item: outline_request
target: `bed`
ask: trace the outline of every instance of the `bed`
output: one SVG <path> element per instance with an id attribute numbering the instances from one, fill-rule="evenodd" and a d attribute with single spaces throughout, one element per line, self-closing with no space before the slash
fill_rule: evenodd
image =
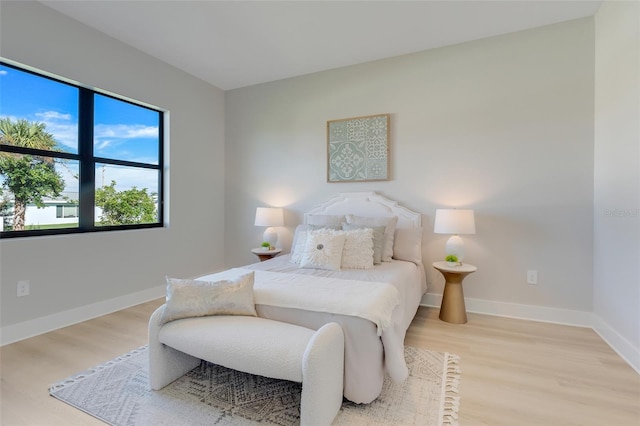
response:
<path id="1" fill-rule="evenodd" d="M 261 317 L 317 329 L 329 322 L 336 322 L 342 326 L 345 336 L 345 368 L 344 397 L 355 403 L 368 403 L 379 397 L 386 372 L 394 382 L 402 382 L 409 374 L 404 357 L 404 340 L 406 331 L 415 315 L 422 296 L 426 291 L 426 281 L 421 249 L 422 237 L 421 216 L 374 192 L 359 192 L 341 194 L 306 213 L 303 224 L 296 228 L 291 253 L 262 262 L 201 277 L 199 281 L 232 278 L 249 270 L 255 273 L 254 293 L 256 313 Z M 341 247 L 344 255 L 338 268 L 325 265 L 326 258 L 313 257 L 318 253 L 328 254 L 335 238 L 345 234 L 350 236 Z M 371 265 L 370 257 L 379 256 L 379 263 Z M 366 247 L 358 245 L 360 236 L 366 242 Z M 315 248 L 311 255 L 302 249 Z M 353 262 L 344 267 L 348 257 Z M 348 245 L 351 255 L 347 256 Z"/>

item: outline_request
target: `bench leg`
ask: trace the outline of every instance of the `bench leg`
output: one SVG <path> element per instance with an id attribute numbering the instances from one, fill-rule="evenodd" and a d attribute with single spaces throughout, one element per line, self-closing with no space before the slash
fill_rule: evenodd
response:
<path id="1" fill-rule="evenodd" d="M 158 336 L 161 326 L 159 322 L 164 310 L 164 304 L 153 313 L 149 322 L 149 383 L 152 390 L 159 390 L 182 376 L 200 364 L 201 360 L 187 354 L 174 349 L 159 342 Z"/>
<path id="2" fill-rule="evenodd" d="M 341 407 L 343 398 L 344 366 L 344 337 L 342 329 L 337 323 L 330 323 L 319 329 L 312 337 L 307 346 L 302 362 L 303 374 L 301 402 L 301 426 L 309 425 L 318 426 L 331 424 Z"/>
<path id="3" fill-rule="evenodd" d="M 151 389 L 158 390 L 162 388 L 183 376 L 201 363 L 201 360 L 162 344 L 153 351 L 149 346 L 149 380 Z"/>

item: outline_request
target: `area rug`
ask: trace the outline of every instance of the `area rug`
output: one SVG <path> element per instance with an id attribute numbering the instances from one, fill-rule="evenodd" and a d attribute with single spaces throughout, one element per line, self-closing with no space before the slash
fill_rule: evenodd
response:
<path id="1" fill-rule="evenodd" d="M 160 391 L 150 391 L 148 383 L 148 352 L 145 346 L 118 358 L 53 385 L 49 390 L 52 396 L 111 425 L 122 426 L 267 425 L 287 426 L 299 424 L 299 412 L 301 384 L 243 373 L 205 362 Z M 371 404 L 355 404 L 345 400 L 333 425 L 416 425 L 425 426 L 456 425 L 459 402 L 457 391 L 460 379 L 459 356 L 410 347 L 405 347 L 405 355 L 411 375 L 402 383 L 394 383 L 385 378 L 382 394 Z"/>

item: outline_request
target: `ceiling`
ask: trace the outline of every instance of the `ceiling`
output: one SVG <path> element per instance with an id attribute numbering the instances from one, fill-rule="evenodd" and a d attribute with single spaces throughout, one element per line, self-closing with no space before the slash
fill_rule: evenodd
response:
<path id="1" fill-rule="evenodd" d="M 603 1 L 574 0 L 554 1 L 532 0 L 488 1 L 477 0 L 413 1 L 171 1 L 145 0 L 130 1 L 114 0 L 54 1 L 41 0 L 43 4 L 216 86 L 227 90 L 444 46 L 594 15 Z"/>

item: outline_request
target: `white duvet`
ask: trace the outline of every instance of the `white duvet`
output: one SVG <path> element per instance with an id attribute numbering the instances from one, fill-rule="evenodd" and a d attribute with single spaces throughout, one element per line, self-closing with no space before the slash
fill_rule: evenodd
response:
<path id="1" fill-rule="evenodd" d="M 357 280 L 348 280 L 332 277 L 303 276 L 296 274 L 255 270 L 254 299 L 255 304 L 300 309 L 352 316 L 366 319 L 376 324 L 378 337 L 392 324 L 392 313 L 395 307 L 400 303 L 398 291 L 394 286 L 388 283 Z M 223 272 L 198 278 L 206 281 L 224 279 L 233 279 L 252 271 L 244 268 L 235 268 Z"/>

